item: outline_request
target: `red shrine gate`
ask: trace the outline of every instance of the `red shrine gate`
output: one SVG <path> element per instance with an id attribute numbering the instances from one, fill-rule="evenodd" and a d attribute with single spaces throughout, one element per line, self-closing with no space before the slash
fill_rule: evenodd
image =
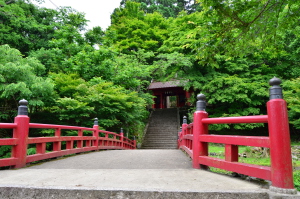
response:
<path id="1" fill-rule="evenodd" d="M 183 90 L 183 83 L 178 80 L 174 80 L 176 81 L 160 82 L 152 82 L 148 88 L 150 90 L 153 92 L 154 100 L 155 103 L 153 104 L 152 108 L 156 108 L 161 109 L 165 108 L 178 107 L 182 107 L 186 105 L 188 105 L 187 102 L 191 95 L 191 93 L 192 92 Z"/>

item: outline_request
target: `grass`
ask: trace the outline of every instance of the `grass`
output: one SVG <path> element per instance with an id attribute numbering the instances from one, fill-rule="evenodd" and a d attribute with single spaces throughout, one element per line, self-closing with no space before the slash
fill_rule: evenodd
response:
<path id="1" fill-rule="evenodd" d="M 244 163 L 265 166 L 270 166 L 270 158 L 265 156 L 264 155 L 260 153 L 256 153 L 253 151 L 253 147 L 243 146 L 239 146 L 239 154 L 243 154 L 247 157 L 239 157 L 239 162 Z M 220 144 L 209 143 L 209 152 L 210 156 L 218 158 L 223 159 L 225 158 L 224 153 L 225 155 L 225 149 L 224 145 Z M 294 170 L 293 175 L 294 173 L 294 185 L 297 190 L 300 191 L 300 170 Z M 233 173 L 232 172 L 216 168 L 211 167 L 210 170 L 213 172 L 229 175 Z M 300 161 L 298 160 L 293 160 L 293 167 L 295 168 L 299 168 L 300 166 Z M 300 143 L 298 142 L 294 142 L 293 141 L 292 146 L 300 145 Z"/>
<path id="2" fill-rule="evenodd" d="M 300 170 L 297 170 L 293 172 L 294 178 L 294 185 L 297 190 L 300 191 Z"/>

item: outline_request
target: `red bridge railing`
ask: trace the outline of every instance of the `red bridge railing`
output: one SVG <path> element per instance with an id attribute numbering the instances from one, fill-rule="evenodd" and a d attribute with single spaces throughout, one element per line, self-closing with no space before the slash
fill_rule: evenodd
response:
<path id="1" fill-rule="evenodd" d="M 14 123 L 0 123 L 0 128 L 5 129 L 13 129 L 13 138 L 0 138 L 0 146 L 6 145 L 11 146 L 11 157 L 0 159 L 0 167 L 9 166 L 13 168 L 19 168 L 24 167 L 28 163 L 40 160 L 52 158 L 70 154 L 72 154 L 90 151 L 94 151 L 104 149 L 136 149 L 136 140 L 131 140 L 124 136 L 122 128 L 120 134 L 103 130 L 99 130 L 98 119 L 95 119 L 93 128 L 70 126 L 47 124 L 30 123 L 27 111 L 27 100 L 21 100 L 18 111 L 18 115 L 15 119 Z M 41 129 L 54 129 L 55 132 L 53 137 L 29 137 L 29 130 L 34 128 Z M 27 149 L 29 144 L 36 144 L 36 154 L 31 155 L 27 155 Z M 77 136 L 62 136 L 62 130 L 68 130 L 77 131 Z M 53 143 L 52 151 L 48 152 L 46 150 L 46 143 Z M 84 132 L 89 132 L 92 136 L 84 136 Z M 62 143 L 65 142 L 65 149 L 62 149 Z"/>
<path id="2" fill-rule="evenodd" d="M 270 101 L 267 102 L 267 115 L 234 117 L 214 118 L 208 118 L 208 114 L 205 110 L 206 106 L 205 97 L 203 94 L 199 94 L 196 108 L 194 115 L 193 123 L 187 125 L 186 116 L 183 121 L 182 129 L 179 133 L 178 145 L 180 149 L 184 150 L 193 160 L 193 168 L 199 168 L 206 169 L 210 166 L 267 180 L 272 182 L 271 189 L 277 192 L 281 192 L 294 194 L 297 193 L 294 187 L 290 140 L 288 118 L 286 102 L 282 98 L 282 91 L 280 86 L 281 80 L 277 78 L 270 79 Z M 269 136 L 242 136 L 220 135 L 215 135 L 209 134 L 208 127 L 209 124 L 225 124 L 239 123 L 268 123 Z M 271 167 L 237 162 L 239 158 L 238 150 L 238 145 L 270 148 Z M 225 159 L 209 157 L 208 148 L 208 143 L 220 143 L 225 144 Z"/>

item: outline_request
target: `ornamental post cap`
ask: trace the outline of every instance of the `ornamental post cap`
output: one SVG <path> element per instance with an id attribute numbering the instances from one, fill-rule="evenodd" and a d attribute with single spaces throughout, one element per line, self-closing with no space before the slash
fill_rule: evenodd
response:
<path id="1" fill-rule="evenodd" d="M 269 96 L 270 96 L 269 98 L 270 100 L 275 99 L 283 99 L 283 97 L 282 88 L 280 86 L 281 82 L 282 81 L 278 78 L 275 77 L 270 80 L 269 79 L 269 83 L 271 86 L 269 89 Z"/>
<path id="2" fill-rule="evenodd" d="M 19 105 L 23 106 L 27 106 L 28 105 L 28 101 L 24 99 L 23 99 L 19 101 Z"/>
<path id="3" fill-rule="evenodd" d="M 123 133 L 123 128 L 122 129 L 121 127 L 120 132 Z"/>
<path id="4" fill-rule="evenodd" d="M 274 86 L 278 86 L 282 83 L 281 79 L 277 78 L 278 77 L 273 77 L 273 78 L 269 80 L 269 85 Z"/>
<path id="5" fill-rule="evenodd" d="M 197 99 L 200 100 L 205 101 L 206 100 L 206 96 L 203 94 L 201 93 L 197 95 Z"/>
<path id="6" fill-rule="evenodd" d="M 187 117 L 185 115 L 183 118 L 183 124 L 187 124 Z"/>
<path id="7" fill-rule="evenodd" d="M 197 95 L 198 102 L 197 100 L 196 104 L 196 111 L 205 111 L 206 107 L 206 96 L 203 94 L 201 93 Z"/>
<path id="8" fill-rule="evenodd" d="M 19 105 L 20 105 L 18 108 L 18 115 L 24 115 L 28 116 L 28 109 L 27 104 L 28 106 L 28 101 L 24 99 L 23 99 L 19 101 Z"/>
<path id="9" fill-rule="evenodd" d="M 94 118 L 94 125 L 98 125 L 98 118 Z"/>

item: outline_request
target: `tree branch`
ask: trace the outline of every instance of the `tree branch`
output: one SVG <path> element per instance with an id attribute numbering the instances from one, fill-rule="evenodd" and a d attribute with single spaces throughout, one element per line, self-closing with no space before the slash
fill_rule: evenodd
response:
<path id="1" fill-rule="evenodd" d="M 15 3 L 15 0 L 11 0 L 7 2 L 4 2 L 8 5 L 12 3 Z"/>
<path id="2" fill-rule="evenodd" d="M 248 23 L 249 25 L 255 22 L 265 11 L 271 0 L 268 0 L 268 1 L 264 6 L 260 13 L 250 22 Z"/>

